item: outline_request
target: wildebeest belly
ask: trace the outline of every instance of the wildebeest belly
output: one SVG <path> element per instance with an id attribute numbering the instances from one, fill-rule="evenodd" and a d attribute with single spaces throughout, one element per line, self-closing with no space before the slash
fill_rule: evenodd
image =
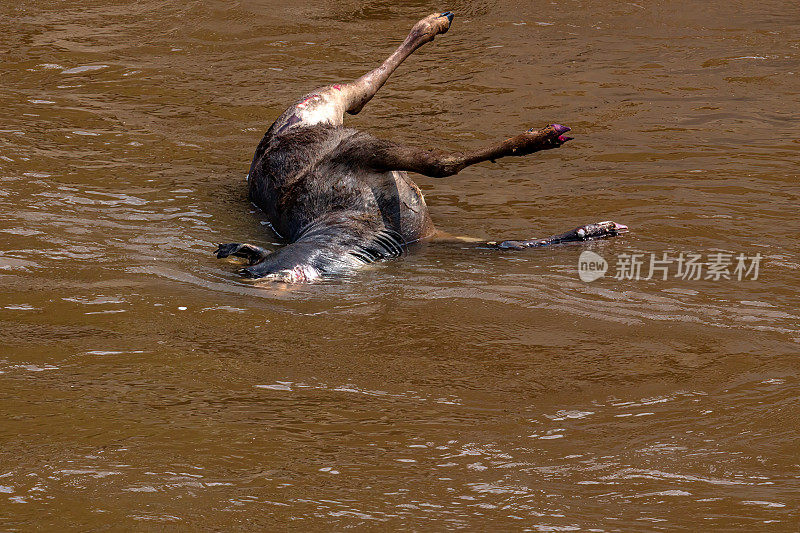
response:
<path id="1" fill-rule="evenodd" d="M 303 128 L 263 141 L 264 149 L 254 157 L 254 162 L 251 168 L 249 189 L 251 201 L 264 211 L 273 227 L 283 237 L 292 242 L 312 224 L 323 223 L 328 219 L 352 218 L 364 226 L 364 230 L 389 230 L 401 236 L 404 242 L 411 242 L 430 236 L 434 230 L 422 193 L 403 171 L 379 172 L 367 169 L 351 157 L 341 157 L 341 153 L 348 148 L 347 141 L 358 133 L 354 129 L 319 127 Z"/>
<path id="2" fill-rule="evenodd" d="M 385 225 L 401 234 L 407 243 L 416 241 L 431 236 L 435 229 L 422 193 L 416 184 L 410 179 L 404 171 L 392 171 L 382 174 L 386 184 L 374 190 L 380 213 Z"/>
<path id="3" fill-rule="evenodd" d="M 407 176 L 405 172 L 396 171 L 379 173 L 352 170 L 347 172 L 333 174 L 323 166 L 293 180 L 284 181 L 282 185 L 273 190 L 273 198 L 267 200 L 270 208 L 263 210 L 270 216 L 272 225 L 284 236 L 293 241 L 307 226 L 331 217 L 339 218 L 339 214 L 349 214 L 361 224 L 376 230 L 387 229 L 399 234 L 406 243 L 413 242 L 432 235 L 434 228 L 421 191 Z"/>

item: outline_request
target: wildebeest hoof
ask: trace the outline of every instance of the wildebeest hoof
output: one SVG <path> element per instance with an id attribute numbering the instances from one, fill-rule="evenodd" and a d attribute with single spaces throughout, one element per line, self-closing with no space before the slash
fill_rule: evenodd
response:
<path id="1" fill-rule="evenodd" d="M 540 130 L 533 128 L 527 130 L 527 133 L 540 133 L 553 139 L 552 140 L 557 147 L 575 138 L 563 135 L 571 130 L 571 128 L 560 124 L 552 124 Z"/>
<path id="2" fill-rule="evenodd" d="M 260 261 L 272 252 L 264 248 L 247 243 L 232 243 L 224 244 L 220 243 L 215 253 L 217 258 L 225 258 L 231 256 L 245 258 L 251 266 Z"/>
<path id="3" fill-rule="evenodd" d="M 572 130 L 570 128 L 560 124 L 552 124 L 551 126 L 555 131 L 558 135 L 557 140 L 562 144 L 568 141 L 573 139 L 573 137 L 569 137 L 564 134 Z"/>
<path id="4" fill-rule="evenodd" d="M 217 258 L 220 259 L 228 257 L 235 252 L 240 245 L 239 243 L 229 243 L 225 244 L 221 243 L 218 243 L 218 247 L 215 253 Z"/>
<path id="5" fill-rule="evenodd" d="M 629 232 L 628 226 L 611 221 L 605 221 L 599 222 L 596 225 L 605 229 L 605 230 L 609 235 L 614 236 Z"/>
<path id="6" fill-rule="evenodd" d="M 252 279 L 256 279 L 264 276 L 263 275 L 251 268 L 241 268 L 238 272 L 241 276 L 247 278 Z"/>
<path id="7" fill-rule="evenodd" d="M 433 40 L 436 35 L 446 33 L 449 29 L 454 16 L 451 12 L 446 12 L 442 13 L 435 13 L 419 21 L 412 29 L 410 36 L 417 39 L 422 38 L 424 43 Z"/>
<path id="8" fill-rule="evenodd" d="M 515 143 L 511 155 L 526 155 L 536 151 L 557 148 L 574 138 L 563 134 L 570 131 L 569 127 L 558 124 L 551 124 L 540 129 L 532 128 L 514 139 Z"/>
<path id="9" fill-rule="evenodd" d="M 548 141 L 556 147 L 560 146 L 566 142 L 576 138 L 563 135 L 573 128 L 559 124 L 551 124 L 545 128 L 542 128 L 539 132 L 544 134 Z"/>

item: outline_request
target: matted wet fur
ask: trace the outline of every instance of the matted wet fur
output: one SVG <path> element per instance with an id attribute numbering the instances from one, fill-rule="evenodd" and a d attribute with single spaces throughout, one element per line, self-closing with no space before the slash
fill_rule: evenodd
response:
<path id="1" fill-rule="evenodd" d="M 219 244 L 216 257 L 238 256 L 246 258 L 250 265 L 240 271 L 244 276 L 290 282 L 306 282 L 327 275 L 345 272 L 375 261 L 400 255 L 408 244 L 433 237 L 435 230 L 422 194 L 406 172 L 411 171 L 434 177 L 450 176 L 475 163 L 510 156 L 520 156 L 558 147 L 572 139 L 563 135 L 571 129 L 557 124 L 530 130 L 492 146 L 475 151 L 447 154 L 436 151 L 403 146 L 342 126 L 344 113 L 357 114 L 402 62 L 418 48 L 448 30 L 453 19 L 452 12 L 431 14 L 417 23 L 402 44 L 381 66 L 350 83 L 326 86 L 304 96 L 288 109 L 273 123 L 256 149 L 248 175 L 249 199 L 264 212 L 273 228 L 289 244 L 273 252 L 248 243 Z M 502 249 L 518 249 L 614 236 L 628 229 L 611 221 L 582 226 L 566 233 L 548 238 L 483 244 Z"/>

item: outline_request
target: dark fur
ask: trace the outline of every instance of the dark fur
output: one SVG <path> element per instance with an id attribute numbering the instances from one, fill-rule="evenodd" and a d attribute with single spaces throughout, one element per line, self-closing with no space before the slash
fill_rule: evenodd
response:
<path id="1" fill-rule="evenodd" d="M 275 230 L 292 244 L 268 256 L 266 262 L 250 268 L 245 274 L 257 277 L 281 270 L 290 270 L 304 263 L 324 274 L 334 273 L 357 265 L 401 254 L 404 245 L 433 234 L 433 226 L 420 191 L 404 172 L 377 172 L 362 163 L 366 158 L 363 152 L 369 143 L 363 133 L 339 126 L 317 125 L 289 129 L 277 135 L 268 132 L 254 157 L 249 175 L 249 199 L 263 210 Z"/>

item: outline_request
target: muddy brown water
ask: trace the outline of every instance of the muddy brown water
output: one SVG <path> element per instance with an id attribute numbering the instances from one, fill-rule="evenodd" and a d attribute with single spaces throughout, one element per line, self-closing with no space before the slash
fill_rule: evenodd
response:
<path id="1" fill-rule="evenodd" d="M 3 2 L 0 23 L 0 522 L 1 530 L 341 530 L 345 529 L 603 531 L 695 530 L 798 530 L 800 497 L 800 315 L 797 212 L 800 102 L 800 12 L 795 2 L 453 2 L 447 6 L 426 2 L 178 2 L 84 0 L 58 3 Z M 215 242 L 248 241 L 270 246 L 277 241 L 245 198 L 245 177 L 252 152 L 267 126 L 297 96 L 321 85 L 354 78 L 387 57 L 417 19 L 446 7 L 457 14 L 451 31 L 411 57 L 363 112 L 346 123 L 397 141 L 451 149 L 476 147 L 552 121 L 570 125 L 577 139 L 560 150 L 473 167 L 450 179 L 417 178 L 440 230 L 488 239 L 545 236 L 605 218 L 628 224 L 632 233 L 614 240 L 517 254 L 431 244 L 352 276 L 290 289 L 239 279 L 235 264 L 212 258 Z M 681 279 L 672 266 L 667 279 L 614 279 L 625 255 L 655 253 L 761 255 L 759 279 Z M 587 284 L 578 278 L 578 255 L 588 249 L 608 260 L 607 276 Z"/>

